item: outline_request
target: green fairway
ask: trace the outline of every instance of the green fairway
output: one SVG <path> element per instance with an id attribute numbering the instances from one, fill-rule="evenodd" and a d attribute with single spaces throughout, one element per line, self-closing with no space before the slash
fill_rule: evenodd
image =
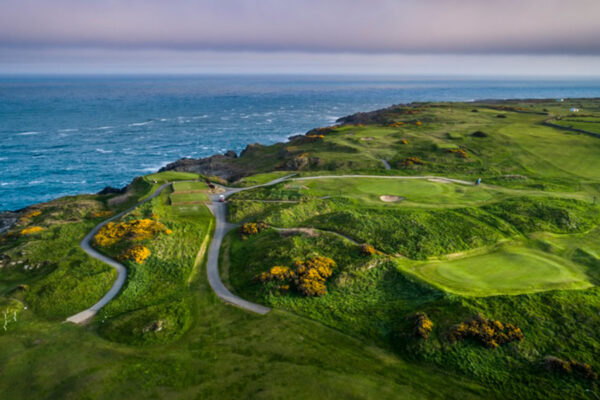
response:
<path id="1" fill-rule="evenodd" d="M 481 187 L 421 179 L 413 179 L 409 180 L 397 179 L 353 178 L 320 179 L 296 181 L 289 184 L 290 189 L 296 188 L 301 192 L 315 197 L 330 196 L 338 196 L 356 199 L 365 203 L 383 205 L 402 204 L 402 202 L 391 202 L 387 203 L 381 200 L 380 196 L 395 196 L 404 198 L 404 202 L 411 203 L 439 204 L 444 205 L 484 202 L 493 198 L 494 194 L 493 190 Z"/>
<path id="2" fill-rule="evenodd" d="M 434 262 L 408 268 L 424 279 L 446 290 L 463 295 L 486 296 L 504 294 L 515 294 L 535 292 L 554 289 L 583 289 L 591 286 L 584 273 L 569 261 L 534 250 L 523 248 L 506 248 L 487 254 L 448 261 Z"/>
<path id="3" fill-rule="evenodd" d="M 171 204 L 175 206 L 186 206 L 205 203 L 209 201 L 209 198 L 207 194 L 208 188 L 204 182 L 175 182 L 172 184 L 173 192 L 170 196 Z"/>
<path id="4" fill-rule="evenodd" d="M 177 192 L 200 191 L 204 191 L 208 190 L 208 187 L 206 183 L 202 182 L 174 182 L 172 185 L 174 191 Z"/>

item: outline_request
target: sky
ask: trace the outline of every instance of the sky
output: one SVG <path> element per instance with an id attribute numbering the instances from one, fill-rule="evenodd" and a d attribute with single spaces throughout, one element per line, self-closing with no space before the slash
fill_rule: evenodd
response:
<path id="1" fill-rule="evenodd" d="M 600 76 L 600 0 L 235 0 L 0 0 L 0 73 L 290 73 L 466 75 Z"/>

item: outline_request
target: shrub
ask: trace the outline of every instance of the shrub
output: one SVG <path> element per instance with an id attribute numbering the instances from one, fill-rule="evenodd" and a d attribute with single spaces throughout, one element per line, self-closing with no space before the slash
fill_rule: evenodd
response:
<path id="1" fill-rule="evenodd" d="M 456 149 L 448 149 L 449 152 L 457 155 L 461 158 L 465 158 L 464 159 L 468 158 L 468 152 L 463 148 L 460 148 Z"/>
<path id="2" fill-rule="evenodd" d="M 414 332 L 415 336 L 420 338 L 427 339 L 430 335 L 434 325 L 430 318 L 425 313 L 419 312 L 413 315 L 415 322 L 414 328 L 415 328 Z"/>
<path id="3" fill-rule="evenodd" d="M 495 117 L 500 118 L 507 118 L 507 116 L 503 114 L 499 114 Z"/>
<path id="4" fill-rule="evenodd" d="M 422 124 L 422 122 L 420 121 L 416 121 L 415 124 L 417 126 L 421 126 Z"/>
<path id="5" fill-rule="evenodd" d="M 374 246 L 368 244 L 365 244 L 361 245 L 361 252 L 365 255 L 371 256 L 372 255 L 376 254 L 377 251 L 376 250 L 374 247 Z"/>
<path id="6" fill-rule="evenodd" d="M 565 374 L 572 374 L 574 373 L 586 379 L 596 380 L 598 379 L 598 375 L 592 368 L 589 364 L 576 361 L 572 360 L 566 361 L 556 357 L 552 356 L 546 356 L 543 361 L 544 366 L 550 371 Z"/>
<path id="7" fill-rule="evenodd" d="M 406 145 L 408 144 L 408 141 L 405 139 L 404 139 L 400 141 L 401 144 Z"/>
<path id="8" fill-rule="evenodd" d="M 481 315 L 479 315 L 474 318 L 466 322 L 462 322 L 451 329 L 450 335 L 451 341 L 463 340 L 468 338 L 475 339 L 489 348 L 493 349 L 501 345 L 515 341 L 520 341 L 525 338 L 520 328 L 509 323 L 504 324 L 499 321 L 495 321 L 486 318 Z"/>
<path id="9" fill-rule="evenodd" d="M 277 289 L 288 290 L 291 282 L 299 293 L 306 297 L 323 296 L 326 292 L 326 281 L 333 273 L 333 269 L 336 263 L 331 258 L 320 256 L 313 256 L 301 261 L 296 261 L 294 270 L 284 266 L 274 266 L 269 270 L 258 275 L 257 278 L 263 284 L 274 282 Z"/>
<path id="10" fill-rule="evenodd" d="M 21 230 L 20 234 L 23 235 L 29 235 L 38 233 L 44 230 L 44 228 L 39 226 L 34 226 L 32 227 L 26 228 L 22 230 Z"/>
<path id="11" fill-rule="evenodd" d="M 156 234 L 162 232 L 168 233 L 166 227 L 160 222 L 149 219 L 141 219 L 125 222 L 121 222 L 117 223 L 111 222 L 101 228 L 99 232 L 95 236 L 94 240 L 97 245 L 102 247 L 111 246 L 123 239 L 140 240 L 148 239 L 152 237 Z"/>
<path id="12" fill-rule="evenodd" d="M 409 157 L 405 159 L 399 164 L 403 167 L 409 167 L 413 165 L 423 165 L 426 163 L 417 157 Z"/>
<path id="13" fill-rule="evenodd" d="M 473 135 L 471 136 L 479 138 L 484 138 L 488 137 L 488 134 L 482 131 L 477 131 L 471 134 Z"/>
<path id="14" fill-rule="evenodd" d="M 121 259 L 125 260 L 128 259 L 133 261 L 139 264 L 143 263 L 151 254 L 150 250 L 144 246 L 140 245 L 135 245 L 127 250 L 121 255 Z"/>
<path id="15" fill-rule="evenodd" d="M 266 229 L 270 226 L 264 222 L 260 222 L 258 223 L 244 223 L 240 228 L 240 233 L 241 233 L 245 235 L 253 235 L 257 234 Z"/>
<path id="16" fill-rule="evenodd" d="M 404 122 L 400 121 L 397 121 L 392 123 L 388 126 L 394 128 L 400 127 L 404 125 Z"/>
<path id="17" fill-rule="evenodd" d="M 284 281 L 292 277 L 292 271 L 288 267 L 282 266 L 274 266 L 268 271 L 262 272 L 257 278 L 263 283 L 274 281 Z"/>
<path id="18" fill-rule="evenodd" d="M 321 256 L 317 256 L 306 259 L 303 261 L 296 261 L 296 268 L 294 272 L 294 280 L 297 290 L 303 295 L 308 297 L 317 296 L 321 296 L 326 293 L 325 281 L 333 274 L 332 268 L 335 266 L 335 262 L 330 258 Z"/>
<path id="19" fill-rule="evenodd" d="M 91 215 L 92 218 L 106 218 L 111 216 L 115 213 L 113 211 L 109 210 L 104 210 L 106 211 L 101 211 L 93 212 Z"/>

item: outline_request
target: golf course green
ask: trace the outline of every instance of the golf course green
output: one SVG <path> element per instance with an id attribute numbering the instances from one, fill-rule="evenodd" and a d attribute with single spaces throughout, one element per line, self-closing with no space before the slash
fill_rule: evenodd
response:
<path id="1" fill-rule="evenodd" d="M 527 248 L 511 247 L 506 247 L 487 254 L 460 258 L 453 260 L 433 262 L 415 266 L 408 268 L 422 278 L 445 290 L 462 295 L 473 296 L 489 296 L 493 295 L 529 293 L 547 290 L 568 289 L 584 289 L 592 286 L 585 274 L 575 265 L 567 260 Z"/>

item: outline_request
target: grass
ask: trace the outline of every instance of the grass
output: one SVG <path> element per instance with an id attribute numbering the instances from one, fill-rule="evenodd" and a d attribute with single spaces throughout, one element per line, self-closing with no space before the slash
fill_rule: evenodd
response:
<path id="1" fill-rule="evenodd" d="M 199 179 L 200 175 L 195 173 L 172 171 L 164 171 L 162 172 L 156 173 L 144 176 L 144 179 L 149 182 L 160 184 L 167 182 L 179 181 L 184 180 L 192 180 Z"/>
<path id="2" fill-rule="evenodd" d="M 575 106 L 592 115 L 600 109 L 599 100 L 568 99 L 564 101 L 481 103 L 421 103 L 353 116 L 340 125 L 270 146 L 252 146 L 239 158 L 225 160 L 240 174 L 255 173 L 235 183 L 245 187 L 264 183 L 291 173 L 305 176 L 355 173 L 389 175 L 437 175 L 473 181 L 482 176 L 484 185 L 477 187 L 421 180 L 365 179 L 297 180 L 233 195 L 228 210 L 231 221 L 264 220 L 275 226 L 321 228 L 309 234 L 268 230 L 243 240 L 236 232 L 226 236 L 220 265 L 226 285 L 243 297 L 275 307 L 267 316 L 255 316 L 218 301 L 205 279 L 204 252 L 215 223 L 206 206 L 206 186 L 195 173 L 166 171 L 135 180 L 121 205 L 109 207 L 111 195 L 69 197 L 38 206 L 43 213 L 21 223 L 0 245 L 0 252 L 12 262 L 0 270 L 0 312 L 12 311 L 15 319 L 0 331 L 0 390 L 3 398 L 93 399 L 134 398 L 468 398 L 587 398 L 600 395 L 597 383 L 572 375 L 549 372 L 543 366 L 544 356 L 587 362 L 598 372 L 600 289 L 600 214 L 593 198 L 600 196 L 600 141 L 596 138 L 542 125 L 550 117 L 571 124 L 597 124 L 598 116 L 570 116 L 568 109 Z M 125 218 L 157 217 L 174 232 L 142 242 L 153 253 L 142 265 L 127 263 L 129 274 L 125 289 L 85 328 L 62 323 L 63 318 L 94 304 L 114 281 L 114 270 L 84 255 L 77 243 L 102 217 L 94 217 L 94 212 L 118 211 L 136 203 L 166 181 L 174 181 L 173 187 Z M 333 258 L 337 262 L 324 297 L 304 298 L 292 288 L 288 293 L 259 283 L 254 277 L 275 265 L 292 266 L 295 261 L 317 254 Z M 471 340 L 450 342 L 450 329 L 477 314 L 521 327 L 526 339 L 490 350 Z M 415 337 L 413 315 L 424 311 L 435 325 L 428 340 Z M 337 232 L 385 252 L 369 256 L 350 240 L 331 232 Z M 14 233 L 29 226 L 42 226 L 44 231 L 25 237 Z M 405 197 L 400 203 L 382 203 L 382 194 Z M 268 203 L 255 200 L 294 200 L 287 203 Z M 385 170 L 381 158 L 390 162 L 392 170 Z M 405 162 L 418 157 L 423 163 Z"/>
<path id="3" fill-rule="evenodd" d="M 423 279 L 451 292 L 467 296 L 489 296 L 505 294 L 517 294 L 560 289 L 584 289 L 592 286 L 584 272 L 578 266 L 567 260 L 545 253 L 531 249 L 515 247 L 502 247 L 501 249 L 485 254 L 452 260 L 413 265 L 409 269 Z"/>

